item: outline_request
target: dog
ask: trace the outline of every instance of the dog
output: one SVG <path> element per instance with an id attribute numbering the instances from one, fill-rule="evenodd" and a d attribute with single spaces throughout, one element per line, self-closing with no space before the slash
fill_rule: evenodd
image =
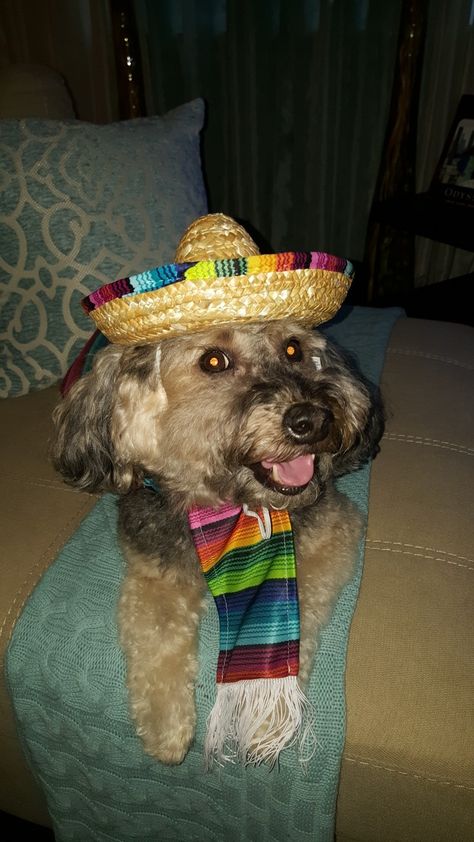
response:
<path id="1" fill-rule="evenodd" d="M 75 488 L 91 492 L 110 491 L 118 493 L 119 535 L 127 565 L 118 608 L 119 637 L 127 660 L 127 678 L 131 713 L 146 751 L 163 763 L 180 764 L 192 744 L 196 722 L 194 687 L 198 670 L 197 646 L 199 623 L 207 602 L 205 584 L 190 533 L 186 512 L 194 505 L 217 507 L 225 501 L 250 507 L 287 508 L 292 520 L 297 563 L 301 629 L 299 681 L 304 685 L 309 676 L 321 628 L 327 622 L 338 594 L 351 575 L 362 526 L 358 509 L 334 487 L 334 478 L 357 469 L 377 452 L 385 421 L 380 393 L 356 370 L 349 359 L 321 333 L 285 319 L 239 326 L 230 324 L 149 344 L 134 346 L 111 345 L 97 355 L 92 371 L 80 378 L 54 412 L 55 436 L 52 453 L 54 465 Z"/>

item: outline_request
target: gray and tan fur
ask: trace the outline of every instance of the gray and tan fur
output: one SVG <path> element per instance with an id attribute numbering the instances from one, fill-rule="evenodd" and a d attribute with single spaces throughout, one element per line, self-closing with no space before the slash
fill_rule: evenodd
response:
<path id="1" fill-rule="evenodd" d="M 195 728 L 194 684 L 198 670 L 197 651 L 198 626 L 204 607 L 205 586 L 187 524 L 186 511 L 195 504 L 216 507 L 224 501 L 256 507 L 287 507 L 291 514 L 296 548 L 301 617 L 301 682 L 307 681 L 321 625 L 326 624 L 337 594 L 350 576 L 361 529 L 359 512 L 334 486 L 333 478 L 357 468 L 376 452 L 383 426 L 383 413 L 378 395 L 323 335 L 287 320 L 239 327 L 230 325 L 141 347 L 110 346 L 99 354 L 92 371 L 77 382 L 55 412 L 56 437 L 52 452 L 55 465 L 70 484 L 87 491 L 109 490 L 118 492 L 120 536 L 128 567 L 119 605 L 120 637 L 127 660 L 131 711 L 147 752 L 166 763 L 181 763 L 192 742 Z M 260 463 L 264 460 L 285 463 L 303 454 L 314 454 L 314 475 L 305 487 L 283 488 Z M 210 372 L 203 363 L 215 350 L 228 367 Z M 159 493 L 143 486 L 144 477 L 152 477 L 160 489 Z M 286 350 L 290 339 L 299 352 L 290 359 Z"/>

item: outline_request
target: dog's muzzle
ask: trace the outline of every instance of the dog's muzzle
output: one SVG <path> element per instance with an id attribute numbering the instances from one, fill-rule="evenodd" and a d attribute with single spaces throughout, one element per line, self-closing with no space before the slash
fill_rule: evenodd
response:
<path id="1" fill-rule="evenodd" d="M 284 462 L 279 461 L 270 455 L 259 462 L 250 466 L 257 480 L 266 487 L 285 495 L 296 495 L 304 491 L 313 478 L 315 469 L 315 453 L 317 444 L 325 440 L 329 436 L 334 417 L 330 409 L 318 406 L 308 402 L 299 402 L 291 405 L 285 412 L 282 419 L 282 429 L 288 441 L 300 450 L 304 447 L 305 451 Z"/>

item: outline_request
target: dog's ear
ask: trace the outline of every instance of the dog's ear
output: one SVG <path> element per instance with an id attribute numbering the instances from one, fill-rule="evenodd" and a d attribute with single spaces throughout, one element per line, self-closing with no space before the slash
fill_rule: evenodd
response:
<path id="1" fill-rule="evenodd" d="M 123 493 L 140 484 L 147 469 L 156 470 L 159 454 L 159 418 L 167 403 L 166 395 L 160 379 L 160 346 L 122 348 L 113 345 L 98 354 L 91 372 L 78 380 L 53 414 L 56 436 L 51 451 L 53 463 L 68 482 L 83 490 L 89 491 L 110 490 Z"/>
<path id="2" fill-rule="evenodd" d="M 338 385 L 339 402 L 343 410 L 341 421 L 343 445 L 339 453 L 335 455 L 333 465 L 334 474 L 338 476 L 357 469 L 378 453 L 380 440 L 384 432 L 385 418 L 383 403 L 379 388 L 361 374 L 355 361 L 343 350 L 333 342 L 328 342 L 324 352 L 324 366 L 330 368 L 335 374 L 334 385 Z"/>
<path id="3" fill-rule="evenodd" d="M 111 435 L 114 445 L 117 470 L 119 465 L 122 481 L 131 485 L 140 483 L 147 472 L 158 473 L 160 469 L 161 437 L 161 417 L 168 404 L 167 396 L 161 378 L 161 345 L 150 345 L 136 347 L 127 349 L 116 388 L 116 393 L 110 421 Z"/>
<path id="4" fill-rule="evenodd" d="M 110 422 L 118 373 L 123 351 L 116 346 L 110 346 L 97 355 L 91 372 L 83 376 L 74 384 L 53 413 L 55 433 L 51 449 L 51 457 L 55 467 L 69 483 L 82 490 L 90 492 L 116 488 L 116 482 L 114 478 L 116 458 L 110 432 Z"/>
<path id="5" fill-rule="evenodd" d="M 367 395 L 367 410 L 361 418 L 361 424 L 354 437 L 351 446 L 344 452 L 336 456 L 334 462 L 334 474 L 339 476 L 357 469 L 363 465 L 370 459 L 375 457 L 380 450 L 379 443 L 384 431 L 385 421 L 385 414 L 382 399 L 378 387 L 360 377 L 359 374 L 358 388 Z"/>

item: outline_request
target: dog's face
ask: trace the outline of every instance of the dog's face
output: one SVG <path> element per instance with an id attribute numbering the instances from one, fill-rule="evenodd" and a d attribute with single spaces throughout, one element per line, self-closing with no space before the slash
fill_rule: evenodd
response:
<path id="1" fill-rule="evenodd" d="M 54 456 L 57 467 L 79 487 L 92 489 L 103 487 L 124 491 L 143 482 L 143 477 L 151 473 L 184 509 L 194 504 L 217 505 L 222 501 L 291 508 L 303 506 L 317 499 L 329 478 L 357 467 L 374 452 L 382 430 L 382 412 L 366 383 L 351 370 L 337 350 L 321 335 L 287 320 L 239 327 L 229 326 L 137 348 L 110 347 L 101 353 L 92 372 L 76 384 L 55 415 L 58 433 Z"/>

